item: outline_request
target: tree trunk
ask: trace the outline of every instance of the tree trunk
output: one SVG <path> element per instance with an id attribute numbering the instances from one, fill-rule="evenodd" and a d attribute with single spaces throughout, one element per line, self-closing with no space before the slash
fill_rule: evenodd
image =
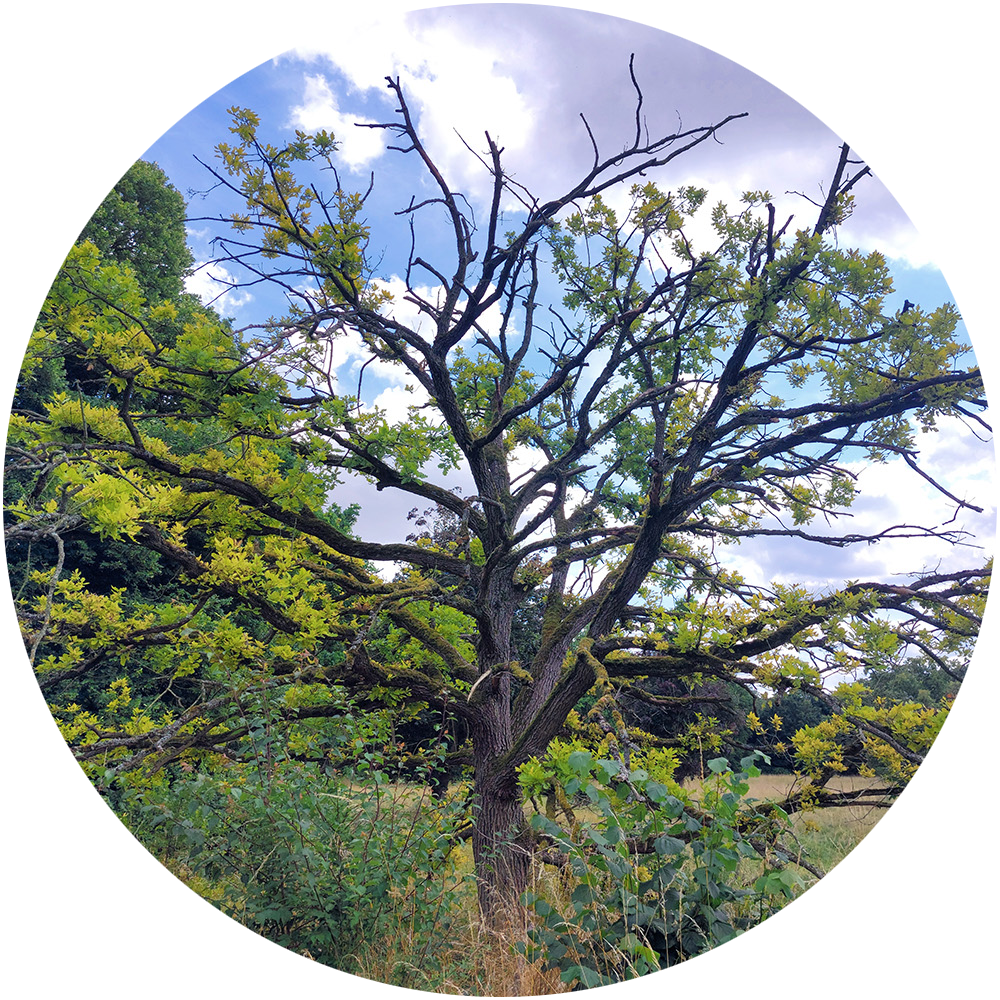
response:
<path id="1" fill-rule="evenodd" d="M 501 674 L 486 681 L 491 687 L 484 700 L 473 736 L 475 784 L 473 846 L 480 912 L 485 923 L 494 929 L 518 920 L 521 896 L 527 887 L 531 860 L 530 840 L 516 771 L 512 768 L 498 768 L 497 762 L 511 747 L 510 705 L 509 696 L 510 674 Z M 495 691 L 490 683 L 496 680 Z"/>
<path id="2" fill-rule="evenodd" d="M 497 775 L 488 773 L 482 777 L 477 767 L 475 800 L 476 816 L 472 839 L 481 916 L 487 925 L 494 928 L 517 921 L 521 897 L 528 885 L 531 859 L 531 849 L 521 796 L 515 773 Z"/>

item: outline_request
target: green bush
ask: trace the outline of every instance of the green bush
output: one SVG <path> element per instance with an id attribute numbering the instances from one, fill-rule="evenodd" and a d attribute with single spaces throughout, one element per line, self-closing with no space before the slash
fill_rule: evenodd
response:
<path id="1" fill-rule="evenodd" d="M 356 971 L 358 951 L 366 942 L 397 934 L 405 927 L 410 939 L 410 961 L 426 960 L 428 976 L 434 973 L 433 944 L 443 915 L 452 905 L 458 889 L 448 861 L 454 828 L 464 815 L 462 803 L 432 800 L 426 786 L 391 784 L 375 765 L 333 779 L 312 767 L 285 761 L 268 770 L 245 764 L 128 794 L 121 807 L 122 817 L 147 848 L 182 870 L 186 881 L 228 915 L 275 943 L 342 970 Z"/>
<path id="2" fill-rule="evenodd" d="M 595 760 L 588 751 L 576 751 L 568 759 L 577 774 L 563 785 L 567 796 L 583 796 L 600 815 L 598 822 L 578 824 L 568 832 L 549 816 L 534 814 L 531 825 L 563 855 L 572 872 L 574 887 L 565 906 L 534 891 L 524 898 L 536 917 L 523 950 L 530 960 L 541 959 L 547 968 L 559 968 L 562 981 L 592 987 L 632 978 L 693 956 L 724 942 L 781 907 L 803 886 L 800 878 L 786 864 L 789 859 L 772 849 L 787 823 L 787 815 L 746 798 L 749 788 L 747 779 L 761 774 L 751 755 L 734 772 L 724 757 L 707 762 L 713 777 L 698 808 L 687 804 L 642 769 L 626 770 L 615 760 Z"/>

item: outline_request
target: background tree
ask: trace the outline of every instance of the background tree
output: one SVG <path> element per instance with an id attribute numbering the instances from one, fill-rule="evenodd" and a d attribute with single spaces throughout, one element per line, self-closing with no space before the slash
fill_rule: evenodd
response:
<path id="1" fill-rule="evenodd" d="M 190 272 L 195 261 L 188 247 L 185 225 L 186 206 L 183 196 L 170 182 L 157 164 L 140 160 L 131 167 L 115 186 L 81 232 L 79 240 L 93 242 L 105 260 L 129 265 L 148 298 L 155 300 L 177 300 L 184 291 L 183 280 Z"/>
<path id="2" fill-rule="evenodd" d="M 41 414 L 22 414 L 12 425 L 14 464 L 38 483 L 15 509 L 11 538 L 52 538 L 82 522 L 156 552 L 173 566 L 190 595 L 186 603 L 123 619 L 113 600 L 95 601 L 80 577 L 61 579 L 62 561 L 34 579 L 40 592 L 25 619 L 28 648 L 43 673 L 86 670 L 91 657 L 150 637 L 239 678 L 236 695 L 255 679 L 308 686 L 317 702 L 296 707 L 297 718 L 324 713 L 322 688 L 336 685 L 365 707 L 408 704 L 460 718 L 470 734 L 475 794 L 474 848 L 482 911 L 495 919 L 526 885 L 533 845 L 524 818 L 518 770 L 570 727 L 581 697 L 594 695 L 591 722 L 619 747 L 629 741 L 613 711 L 614 693 L 646 677 L 712 677 L 764 688 L 821 690 L 823 677 L 856 663 L 886 610 L 923 628 L 903 635 L 933 648 L 975 631 L 989 570 L 923 575 L 903 587 L 870 582 L 815 596 L 796 588 L 750 586 L 720 565 L 708 542 L 767 534 L 838 546 L 900 536 L 958 538 L 957 533 L 897 524 L 872 535 L 812 533 L 810 520 L 848 508 L 855 492 L 846 458 L 917 457 L 917 436 L 943 413 L 975 420 L 984 403 L 978 369 L 963 367 L 955 309 L 886 311 L 891 282 L 883 257 L 838 249 L 833 238 L 868 170 L 843 147 L 811 226 L 778 221 L 766 192 L 749 193 L 738 210 L 713 209 L 714 244 L 696 248 L 688 222 L 708 198 L 699 188 L 664 191 L 651 177 L 731 120 L 650 140 L 642 131 L 638 85 L 634 135 L 620 154 L 594 157 L 573 188 L 542 201 L 516 184 L 490 136 L 482 159 L 494 182 L 490 212 L 477 221 L 422 146 L 398 81 L 399 118 L 381 125 L 422 168 L 433 193 L 400 209 L 413 223 L 405 299 L 421 313 L 420 325 L 400 321 L 369 257 L 363 192 L 320 193 L 309 171 L 335 148 L 323 133 L 278 148 L 259 139 L 256 115 L 235 108 L 234 142 L 221 145 L 218 181 L 246 202 L 232 219 L 238 234 L 217 241 L 232 263 L 283 287 L 294 308 L 260 335 L 234 338 L 208 323 L 189 323 L 170 346 L 130 306 L 128 278 L 80 251 L 67 266 L 78 278 L 52 300 L 61 321 L 41 326 L 28 363 L 50 342 L 68 340 L 102 372 L 112 390 L 103 406 L 56 395 Z M 116 731 L 83 719 L 67 728 L 81 755 L 128 771 L 157 756 L 227 745 L 237 727 L 210 714 L 234 704 L 231 689 L 170 719 L 146 717 Z M 344 469 L 449 511 L 461 528 L 446 545 L 356 540 L 331 512 L 328 495 Z M 406 424 L 398 425 L 332 385 L 328 344 L 351 331 L 380 363 L 404 367 L 419 391 Z M 402 666 L 375 660 L 368 641 L 383 616 L 427 654 Z M 515 656 L 514 621 L 530 599 L 542 605 L 539 641 L 528 663 Z M 228 619 L 205 628 L 196 617 L 214 595 L 254 611 L 259 632 Z M 848 702 L 845 727 L 900 752 L 900 735 Z M 451 237 L 450 251 L 430 261 L 421 255 L 422 221 L 439 218 Z M 477 493 L 464 496 L 431 479 L 432 466 L 468 469 Z M 439 607 L 466 617 L 473 627 L 454 639 L 429 626 L 428 611 Z M 409 572 L 390 583 L 372 572 L 365 561 L 403 563 Z M 501 209 L 512 199 L 522 206 L 517 229 L 505 232 Z M 627 191 L 625 210 L 612 209 L 612 192 Z"/>
<path id="3" fill-rule="evenodd" d="M 39 330 L 59 331 L 68 324 L 85 324 L 109 313 L 100 306 L 103 296 L 112 316 L 135 310 L 134 322 L 142 322 L 159 345 L 173 345 L 184 326 L 199 323 L 216 329 L 227 342 L 230 338 L 229 325 L 193 295 L 182 290 L 194 260 L 186 244 L 186 203 L 156 164 L 140 160 L 126 172 L 81 233 L 74 254 L 67 260 L 38 317 Z M 8 571 L 16 594 L 30 592 L 30 574 L 39 566 L 61 563 L 63 574 L 81 573 L 92 591 L 107 596 L 118 590 L 126 603 L 161 603 L 184 596 L 175 584 L 174 573 L 155 552 L 137 546 L 128 538 L 111 537 L 84 519 L 75 519 L 71 531 L 26 537 L 15 532 L 7 548 Z M 105 406 L 117 399 L 120 390 L 103 366 L 94 363 L 79 339 L 56 335 L 37 341 L 19 378 L 13 406 L 19 412 L 41 415 L 59 394 L 76 399 L 82 414 L 87 406 Z M 73 678 L 63 676 L 60 694 L 91 712 L 100 706 L 107 687 L 128 663 L 111 663 L 103 656 Z M 127 670 L 135 697 L 159 697 L 163 691 L 162 675 L 134 666 Z M 8 468 L 4 486 L 8 507 L 41 485 L 33 474 Z M 174 401 L 163 392 L 142 397 L 144 405 L 169 410 Z M 91 279 L 97 269 L 105 276 L 103 285 Z"/>

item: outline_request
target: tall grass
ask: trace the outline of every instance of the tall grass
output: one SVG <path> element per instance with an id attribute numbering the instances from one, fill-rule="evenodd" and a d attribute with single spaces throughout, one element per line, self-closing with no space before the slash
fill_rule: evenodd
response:
<path id="1" fill-rule="evenodd" d="M 463 887 L 458 910 L 451 913 L 448 926 L 444 927 L 436 949 L 441 971 L 433 980 L 419 960 L 415 938 L 405 924 L 400 924 L 390 936 L 373 943 L 355 956 L 357 972 L 373 980 L 448 994 L 490 996 L 531 996 L 568 992 L 571 986 L 560 981 L 558 969 L 542 970 L 540 962 L 529 963 L 515 951 L 524 936 L 523 928 L 489 931 L 479 922 L 474 881 L 471 845 L 466 841 L 453 849 L 451 859 Z M 829 807 L 793 814 L 789 847 L 798 850 L 814 865 L 827 872 L 857 846 L 885 811 L 869 804 Z M 533 873 L 531 891 L 564 910 L 575 885 L 570 869 L 538 864 Z M 763 801 L 784 800 L 801 780 L 792 775 L 763 775 L 750 779 L 750 797 Z M 843 776 L 830 782 L 831 790 L 851 791 L 864 787 L 877 787 L 877 782 Z M 762 863 L 747 860 L 738 874 L 739 881 L 750 885 L 762 869 Z M 585 822 L 598 820 L 586 804 L 576 808 L 577 818 Z M 702 782 L 693 780 L 685 786 L 695 800 L 700 797 Z M 804 868 L 801 872 L 808 884 L 815 880 Z"/>
<path id="2" fill-rule="evenodd" d="M 786 845 L 791 848 L 797 845 L 802 851 L 801 857 L 827 873 L 856 847 L 884 814 L 890 801 L 886 800 L 884 806 L 874 805 L 870 802 L 824 807 L 794 813 L 791 818 L 791 829 L 794 842 Z M 750 797 L 763 801 L 781 801 L 802 787 L 805 779 L 791 774 L 764 774 L 750 780 Z M 831 779 L 826 787 L 831 791 L 843 791 L 850 792 L 881 787 L 877 779 L 854 776 L 839 776 Z M 697 800 L 702 786 L 701 780 L 693 779 L 685 782 L 685 787 Z"/>
<path id="3" fill-rule="evenodd" d="M 451 995 L 514 996 L 545 995 L 569 991 L 570 986 L 561 982 L 558 969 L 542 970 L 541 962 L 529 963 L 516 947 L 527 939 L 525 927 L 511 926 L 501 930 L 484 928 L 479 918 L 470 841 L 456 843 L 445 864 L 416 873 L 411 879 L 393 884 L 389 891 L 396 902 L 390 919 L 378 921 L 378 933 L 355 943 L 348 955 L 341 955 L 334 965 L 365 978 L 402 987 Z M 812 863 L 827 872 L 844 858 L 872 828 L 883 811 L 868 805 L 846 805 L 793 815 L 789 848 L 802 849 Z M 160 858 L 176 876 L 217 906 L 234 894 L 233 874 L 227 879 L 205 877 L 198 854 L 178 853 L 174 851 Z M 538 864 L 533 873 L 532 892 L 564 910 L 576 884 L 569 868 Z M 389 785 L 381 791 L 401 819 L 424 812 L 428 804 L 412 785 Z M 795 786 L 795 776 L 765 775 L 750 779 L 750 797 L 763 801 L 782 801 Z M 762 868 L 761 863 L 749 859 L 741 863 L 738 879 L 749 886 Z M 448 901 L 438 912 L 432 937 L 428 937 L 426 901 L 435 898 Z M 871 784 L 857 778 L 843 778 L 830 784 L 841 791 Z M 696 801 L 702 792 L 700 781 L 687 784 L 686 789 Z M 575 811 L 581 821 L 597 821 L 583 804 Z M 324 962 L 324 956 L 309 948 L 297 948 L 305 956 Z M 418 891 L 424 904 L 414 906 L 413 891 Z M 359 793 L 362 789 L 350 786 L 349 793 Z M 815 880 L 802 870 L 808 884 Z M 231 907 L 222 907 L 239 919 Z"/>

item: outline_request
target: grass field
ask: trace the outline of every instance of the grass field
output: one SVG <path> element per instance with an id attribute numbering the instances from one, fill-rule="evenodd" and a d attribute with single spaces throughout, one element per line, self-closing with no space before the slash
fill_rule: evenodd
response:
<path id="1" fill-rule="evenodd" d="M 471 878 L 473 867 L 471 843 L 467 841 L 454 849 L 455 875 L 467 887 L 462 906 L 441 940 L 442 953 L 447 953 L 451 973 L 433 986 L 422 982 L 423 974 L 407 955 L 408 942 L 405 927 L 400 927 L 397 940 L 375 942 L 366 954 L 357 956 L 361 975 L 378 981 L 398 980 L 399 969 L 411 963 L 412 977 L 405 985 L 444 993 L 490 996 L 541 995 L 566 992 L 570 987 L 560 982 L 557 970 L 546 972 L 514 955 L 515 932 L 506 940 L 502 934 L 486 931 L 479 925 L 474 884 Z M 827 873 L 859 844 L 886 810 L 869 804 L 829 807 L 793 815 L 789 849 L 801 848 L 812 864 Z M 792 775 L 762 775 L 751 780 L 749 797 L 764 801 L 781 801 L 794 789 L 797 778 Z M 540 865 L 533 889 L 556 901 L 557 896 L 568 892 L 556 869 Z M 860 778 L 844 777 L 830 781 L 829 789 L 848 791 L 877 786 L 877 782 Z M 750 884 L 757 873 L 754 862 L 746 862 L 746 871 L 740 874 Z M 691 781 L 684 786 L 696 800 L 699 796 L 701 782 Z M 595 819 L 584 805 L 577 810 L 578 819 Z M 801 873 L 807 885 L 814 884 L 816 879 L 803 869 Z"/>
<path id="2" fill-rule="evenodd" d="M 387 930 L 375 940 L 366 940 L 349 957 L 349 971 L 373 980 L 416 989 L 450 994 L 494 996 L 541 995 L 564 992 L 569 988 L 560 981 L 558 970 L 543 971 L 538 964 L 530 965 L 514 951 L 518 940 L 523 940 L 523 929 L 504 932 L 483 929 L 479 920 L 470 840 L 458 843 L 450 855 L 450 870 L 434 877 L 433 893 L 449 894 L 450 904 L 443 910 L 431 942 L 408 922 L 406 904 L 396 907 Z M 793 814 L 790 831 L 782 837 L 784 846 L 794 855 L 801 849 L 813 867 L 828 872 L 863 839 L 885 810 L 871 805 L 854 804 Z M 567 902 L 576 882 L 567 869 L 538 864 L 531 888 L 564 913 L 572 912 Z M 160 858 L 191 889 L 218 905 L 223 887 L 196 873 L 197 863 L 180 855 Z M 406 816 L 431 807 L 426 791 L 412 785 L 387 783 L 383 788 L 387 808 Z M 789 775 L 763 775 L 750 779 L 749 797 L 764 802 L 785 800 L 799 779 Z M 756 857 L 742 860 L 735 875 L 740 886 L 751 887 L 764 866 Z M 833 780 L 828 788 L 845 791 L 877 787 L 877 782 L 847 777 Z M 585 804 L 574 807 L 579 820 L 594 822 L 599 818 Z M 689 780 L 684 788 L 696 802 L 702 795 L 702 782 Z M 815 876 L 805 869 L 798 870 L 805 887 L 815 883 Z M 400 890 L 406 896 L 416 884 L 412 877 Z M 462 795 L 462 789 L 453 786 L 451 795 Z M 322 958 L 299 948 L 309 958 Z"/>
<path id="3" fill-rule="evenodd" d="M 859 844 L 886 811 L 884 807 L 873 806 L 870 802 L 865 804 L 830 807 L 794 814 L 792 818 L 792 829 L 809 860 L 827 873 Z M 792 775 L 765 774 L 749 780 L 751 797 L 763 801 L 781 801 L 802 784 L 802 779 Z M 832 778 L 826 788 L 837 791 L 854 791 L 864 788 L 879 788 L 878 780 L 857 777 L 845 776 Z M 685 786 L 697 797 L 699 782 L 690 780 Z"/>

